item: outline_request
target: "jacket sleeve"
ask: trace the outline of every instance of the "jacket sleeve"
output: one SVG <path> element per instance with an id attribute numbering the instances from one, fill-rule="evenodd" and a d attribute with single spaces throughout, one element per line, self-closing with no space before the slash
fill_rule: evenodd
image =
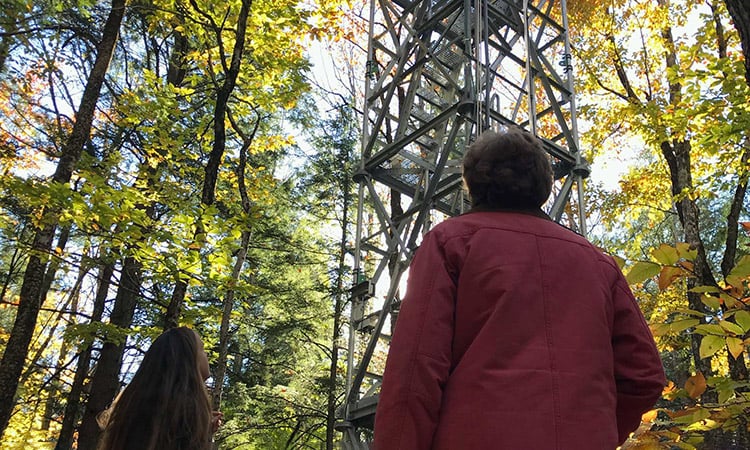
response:
<path id="1" fill-rule="evenodd" d="M 614 360 L 614 368 L 617 391 L 617 419 L 619 443 L 624 442 L 630 434 L 639 426 L 642 414 L 651 409 L 660 396 L 666 381 L 662 363 L 653 338 L 641 311 L 622 274 L 618 272 L 618 278 L 613 288 L 614 315 L 612 341 Z"/>
<path id="2" fill-rule="evenodd" d="M 455 283 L 448 269 L 443 250 L 436 235 L 432 232 L 426 235 L 410 266 L 406 294 L 400 310 L 392 338 L 376 413 L 374 433 L 374 450 L 427 450 L 431 448 L 439 416 L 443 389 L 449 375 L 453 334 Z"/>

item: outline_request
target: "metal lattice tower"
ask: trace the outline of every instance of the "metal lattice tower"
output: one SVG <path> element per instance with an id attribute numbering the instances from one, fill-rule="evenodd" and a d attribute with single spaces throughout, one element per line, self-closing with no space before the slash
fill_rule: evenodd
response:
<path id="1" fill-rule="evenodd" d="M 351 309 L 347 363 L 347 395 L 337 428 L 344 433 L 344 449 L 366 449 L 373 423 L 379 386 L 392 328 L 401 302 L 403 275 L 422 236 L 434 221 L 464 212 L 469 205 L 464 197 L 460 167 L 464 148 L 483 130 L 518 125 L 541 138 L 555 168 L 554 198 L 547 204 L 549 215 L 584 234 L 583 180 L 590 172 L 579 151 L 565 0 L 371 0 L 361 164 L 354 178 L 359 184 L 357 227 L 354 254 L 355 281 L 351 293 Z"/>

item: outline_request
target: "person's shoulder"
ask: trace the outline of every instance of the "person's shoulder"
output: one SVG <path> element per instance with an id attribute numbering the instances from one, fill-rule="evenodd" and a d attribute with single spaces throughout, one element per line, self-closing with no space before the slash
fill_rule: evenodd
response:
<path id="1" fill-rule="evenodd" d="M 473 233 L 479 225 L 474 221 L 469 219 L 469 215 L 465 214 L 464 215 L 456 216 L 448 218 L 437 224 L 432 227 L 427 234 L 442 240 L 457 236 L 469 234 Z"/>

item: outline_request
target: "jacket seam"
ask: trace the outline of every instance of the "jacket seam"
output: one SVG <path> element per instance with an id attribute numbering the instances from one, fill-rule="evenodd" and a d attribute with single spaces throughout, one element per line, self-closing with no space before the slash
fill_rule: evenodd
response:
<path id="1" fill-rule="evenodd" d="M 548 309 L 548 289 L 543 268 L 543 261 L 539 241 L 539 237 L 535 235 L 535 241 L 537 249 L 539 271 L 542 290 L 542 304 L 549 362 L 552 392 L 552 402 L 554 419 L 553 424 L 555 439 L 555 447 L 559 449 L 560 438 L 559 425 L 561 418 L 559 407 L 559 401 L 560 397 L 557 373 L 557 368 L 553 350 L 554 344 L 551 331 L 551 318 Z"/>

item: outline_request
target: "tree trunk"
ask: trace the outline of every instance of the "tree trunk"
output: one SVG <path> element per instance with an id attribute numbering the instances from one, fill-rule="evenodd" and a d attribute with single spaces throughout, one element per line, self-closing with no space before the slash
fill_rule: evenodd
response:
<path id="1" fill-rule="evenodd" d="M 31 253 L 24 275 L 16 318 L 0 366 L 0 439 L 7 427 L 15 404 L 15 395 L 30 343 L 33 336 L 40 307 L 42 287 L 49 254 L 56 227 L 55 211 L 44 211 L 47 224 L 35 230 Z M 98 45 L 96 58 L 83 92 L 73 128 L 62 150 L 52 181 L 63 185 L 68 183 L 77 164 L 84 146 L 89 137 L 96 107 L 107 70 L 118 38 L 120 25 L 124 14 L 126 0 L 112 0 L 112 6 L 103 30 L 101 43 Z"/>
<path id="2" fill-rule="evenodd" d="M 344 290 L 343 286 L 344 280 L 346 250 L 346 241 L 348 225 L 348 213 L 350 201 L 349 193 L 350 189 L 350 177 L 346 175 L 343 188 L 342 223 L 342 229 L 337 268 L 337 277 L 334 294 L 334 306 L 331 357 L 329 372 L 329 383 L 327 395 L 326 436 L 326 450 L 334 450 L 334 441 L 337 399 L 338 357 L 338 344 L 341 334 L 341 326 L 344 302 Z"/>
<path id="3" fill-rule="evenodd" d="M 213 406 L 216 411 L 220 410 L 224 379 L 226 374 L 229 343 L 229 329 L 231 312 L 234 306 L 235 288 L 231 287 L 228 291 L 224 300 L 222 317 L 220 326 L 219 353 L 214 376 Z M 252 209 L 252 204 L 248 196 L 245 178 L 245 172 L 247 164 L 247 153 L 253 141 L 260 124 L 260 117 L 256 122 L 254 128 L 249 136 L 244 133 L 229 114 L 229 119 L 236 131 L 243 138 L 243 144 L 239 154 L 239 162 L 236 172 L 241 203 L 244 212 L 249 215 Z M 252 231 L 248 229 L 242 232 L 240 247 L 237 253 L 235 263 L 233 267 L 231 280 L 233 286 L 237 286 L 242 268 L 245 262 Z"/>
<path id="4" fill-rule="evenodd" d="M 71 450 L 75 428 L 81 414 L 80 407 L 84 383 L 89 372 L 95 336 L 91 335 L 84 342 L 85 347 L 78 357 L 78 362 L 70 392 L 68 396 L 61 429 L 55 450 Z M 106 263 L 100 268 L 99 281 L 92 314 L 91 323 L 101 322 L 114 270 L 114 264 Z"/>
<path id="5" fill-rule="evenodd" d="M 686 242 L 696 249 L 698 254 L 694 262 L 694 278 L 690 278 L 687 283 L 688 291 L 688 307 L 708 315 L 713 313 L 700 301 L 701 294 L 689 291 L 694 287 L 702 285 L 717 286 L 716 280 L 711 269 L 700 234 L 699 223 L 699 209 L 696 202 L 690 195 L 693 191 L 690 141 L 675 140 L 671 142 L 661 142 L 661 149 L 669 167 L 673 194 L 677 211 L 683 228 Z M 735 443 L 749 439 L 746 428 L 735 433 L 717 429 L 706 432 L 703 446 L 707 449 L 725 449 L 736 448 Z M 691 349 L 696 369 L 707 378 L 712 375 L 711 358 L 701 358 L 699 350 L 702 336 L 697 333 L 691 333 Z M 678 64 L 671 31 L 668 26 L 661 32 L 667 46 L 666 62 L 667 68 L 677 68 Z M 682 100 L 682 86 L 678 81 L 670 82 L 670 104 L 677 108 Z M 744 362 L 736 360 L 729 355 L 730 372 L 743 372 Z M 701 400 L 705 403 L 718 401 L 717 392 L 709 390 L 701 396 Z M 726 259 L 735 253 L 733 249 L 725 248 L 723 267 L 727 264 Z M 728 230 L 727 245 L 732 245 L 731 230 Z M 728 221 L 731 228 L 733 210 L 729 212 Z M 660 5 L 666 7 L 666 0 L 658 0 Z M 737 192 L 744 191 L 740 182 Z M 719 42 L 719 53 L 723 44 Z M 705 322 L 705 318 L 701 318 L 701 322 Z"/>
<path id="6" fill-rule="evenodd" d="M 226 374 L 229 342 L 229 325 L 231 313 L 234 307 L 235 289 L 230 288 L 225 296 L 220 327 L 218 358 L 214 375 L 213 406 L 216 411 L 220 410 L 224 379 Z M 235 284 L 238 282 L 241 270 L 245 262 L 251 234 L 251 231 L 242 231 L 241 244 L 236 257 L 232 272 L 232 280 Z"/>
<path id="7" fill-rule="evenodd" d="M 5 70 L 7 59 L 9 55 L 13 36 L 18 29 L 18 25 L 21 21 L 22 14 L 16 11 L 11 11 L 9 6 L 4 7 L 5 13 L 5 18 L 0 26 L 0 74 L 2 74 Z"/>
<path id="8" fill-rule="evenodd" d="M 91 383 L 91 390 L 79 432 L 78 450 L 95 450 L 101 433 L 97 421 L 97 416 L 109 406 L 119 390 L 119 376 L 125 345 L 125 340 L 119 341 L 105 340 L 102 347 L 97 365 Z M 110 318 L 110 323 L 124 329 L 131 326 L 136 305 L 139 298 L 142 278 L 141 271 L 141 262 L 129 255 L 124 261 L 119 286 Z"/>
<path id="9" fill-rule="evenodd" d="M 740 36 L 745 64 L 745 79 L 750 87 L 750 3 L 746 0 L 725 0 L 728 11 Z"/>
<path id="10" fill-rule="evenodd" d="M 47 397 L 44 407 L 44 414 L 42 418 L 41 430 L 49 430 L 50 423 L 55 416 L 60 404 L 60 390 L 61 386 L 60 375 L 63 370 L 70 348 L 70 339 L 63 335 L 63 339 L 52 376 L 48 382 Z M 39 351 L 34 361 L 40 361 L 44 350 L 56 336 L 57 327 L 62 321 L 63 316 L 67 314 L 75 317 L 78 311 L 78 301 L 81 295 L 81 287 L 84 278 L 90 269 L 82 263 L 78 270 L 78 276 L 67 300 L 61 307 L 44 344 L 40 346 Z M 59 265 L 59 259 L 50 263 L 45 284 L 45 299 L 41 304 L 45 304 L 46 296 L 50 289 Z M 67 242 L 70 225 L 63 229 L 65 241 Z M 57 248 L 64 248 L 61 244 L 63 237 L 58 240 Z"/>
<path id="11" fill-rule="evenodd" d="M 0 303 L 4 303 L 6 302 L 5 298 L 8 290 L 14 279 L 20 271 L 23 261 L 24 255 L 21 254 L 19 246 L 15 246 L 13 253 L 8 264 L 8 270 L 3 283 L 2 288 L 0 288 Z M 22 239 L 26 228 L 25 224 L 18 235 L 21 241 Z"/>
<path id="12" fill-rule="evenodd" d="M 38 347 L 37 352 L 29 359 L 34 363 L 24 371 L 19 379 L 19 384 L 24 384 L 33 373 L 37 362 L 41 359 L 46 349 L 53 338 L 57 327 L 57 323 L 64 313 L 60 310 L 57 315 L 57 319 L 46 339 L 44 343 Z M 56 255 L 50 263 L 46 272 L 40 295 L 41 295 L 40 305 L 44 305 L 48 294 L 55 277 L 61 261 Z M 57 246 L 61 251 L 66 247 L 69 236 L 70 228 L 70 224 L 61 229 L 58 239 Z M 77 278 L 75 286 L 78 288 L 85 274 L 85 270 L 81 269 Z M 70 300 L 63 305 L 61 309 L 67 308 Z"/>

